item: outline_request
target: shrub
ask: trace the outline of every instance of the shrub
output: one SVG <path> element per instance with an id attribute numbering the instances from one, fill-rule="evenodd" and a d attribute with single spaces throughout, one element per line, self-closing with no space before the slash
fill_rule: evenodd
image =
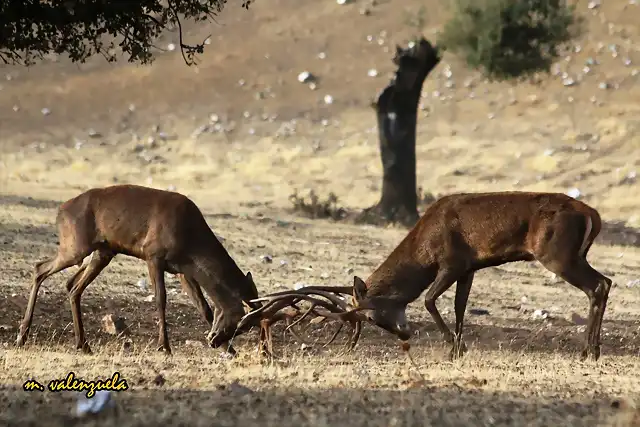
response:
<path id="1" fill-rule="evenodd" d="M 470 67 L 480 71 L 490 80 L 504 80 L 527 77 L 539 72 L 548 72 L 551 65 L 559 55 L 560 46 L 578 35 L 581 31 L 580 26 L 581 20 L 574 15 L 574 6 L 569 6 L 562 0 L 451 0 L 453 16 L 445 25 L 438 41 L 446 50 L 461 55 Z"/>

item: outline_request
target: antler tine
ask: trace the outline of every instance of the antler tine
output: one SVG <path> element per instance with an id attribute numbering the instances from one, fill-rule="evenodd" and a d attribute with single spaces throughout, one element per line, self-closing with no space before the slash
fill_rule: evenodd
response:
<path id="1" fill-rule="evenodd" d="M 276 297 L 276 300 L 291 298 L 296 298 L 300 300 L 304 300 L 328 310 L 336 319 L 335 315 L 339 315 L 349 311 L 345 303 L 332 296 L 327 299 L 331 302 L 324 301 L 318 298 L 313 297 L 305 293 L 302 293 L 298 291 L 291 291 L 285 294 L 281 294 Z M 323 314 L 322 316 L 330 317 Z M 309 292 L 313 294 L 317 292 Z M 321 295 L 326 297 L 326 295 Z"/>
<path id="2" fill-rule="evenodd" d="M 305 311 L 301 317 L 292 323 L 287 326 L 286 330 L 288 330 L 302 321 L 312 312 L 315 312 L 314 308 L 318 305 L 314 302 L 309 309 Z"/>
<path id="3" fill-rule="evenodd" d="M 337 337 L 343 328 L 344 327 L 344 323 L 340 323 L 339 326 L 330 339 L 322 346 L 323 348 L 326 347 L 332 343 Z"/>
<path id="4" fill-rule="evenodd" d="M 239 329 L 255 324 L 258 319 L 261 326 L 261 341 L 263 349 L 270 353 L 270 349 L 263 346 L 271 347 L 270 327 L 278 321 L 285 320 L 287 324 L 285 331 L 291 332 L 297 340 L 306 342 L 292 329 L 311 314 L 328 319 L 338 320 L 342 322 L 333 334 L 328 342 L 322 346 L 325 347 L 332 343 L 338 336 L 347 322 L 351 324 L 354 330 L 349 343 L 352 349 L 355 344 L 353 340 L 359 336 L 360 320 L 352 315 L 358 308 L 353 308 L 338 295 L 343 294 L 351 294 L 353 287 L 310 286 L 293 291 L 283 291 L 271 294 L 252 300 L 252 302 L 264 302 L 262 306 L 246 314 L 240 321 L 238 325 Z M 292 322 L 290 321 L 302 311 L 296 304 L 303 301 L 311 302 L 311 307 L 305 310 L 301 317 Z M 296 313 L 280 313 L 278 312 L 289 305 L 295 309 Z"/>
<path id="5" fill-rule="evenodd" d="M 317 304 L 335 313 L 341 311 L 349 311 L 349 305 L 338 297 L 336 293 L 322 289 L 308 287 L 292 291 L 283 291 L 263 297 L 263 300 L 270 301 L 279 300 L 283 298 L 297 297 L 304 300 Z M 334 310 L 325 302 L 316 298 L 311 297 L 310 295 L 318 295 L 323 297 L 330 301 L 335 309 L 339 309 L 338 311 Z M 330 289 L 330 287 L 326 287 L 325 289 Z"/>
<path id="6" fill-rule="evenodd" d="M 352 335 L 350 338 L 349 345 L 347 351 L 352 351 L 355 347 L 361 335 L 362 329 L 362 321 L 358 320 L 357 320 L 354 325 L 354 330 Z"/>
<path id="7" fill-rule="evenodd" d="M 294 306 L 298 302 L 296 298 L 292 298 L 294 302 L 279 299 L 275 299 L 270 301 L 266 304 L 261 307 L 246 314 L 242 317 L 238 324 L 237 329 L 241 329 L 251 322 L 254 321 L 258 318 L 267 318 L 271 317 L 276 313 L 283 308 L 290 306 Z M 263 314 L 268 310 L 268 314 Z"/>

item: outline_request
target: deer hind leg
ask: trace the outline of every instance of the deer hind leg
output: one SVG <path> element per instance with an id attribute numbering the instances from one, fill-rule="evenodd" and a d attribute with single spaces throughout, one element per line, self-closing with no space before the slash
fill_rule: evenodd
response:
<path id="1" fill-rule="evenodd" d="M 70 287 L 68 294 L 72 312 L 76 342 L 76 348 L 87 354 L 92 353 L 85 337 L 82 319 L 82 315 L 80 305 L 82 293 L 104 269 L 110 262 L 113 259 L 114 255 L 111 251 L 103 249 L 98 249 L 92 253 L 90 258 L 87 264 L 83 264 L 79 274 L 74 275 L 68 284 Z"/>
<path id="2" fill-rule="evenodd" d="M 462 338 L 462 333 L 464 320 L 464 316 L 474 276 L 474 272 L 471 272 L 458 279 L 457 282 L 455 296 L 455 316 L 456 320 L 453 346 L 449 358 L 454 359 L 461 357 L 466 350 L 466 346 Z"/>
<path id="3" fill-rule="evenodd" d="M 92 252 L 89 248 L 78 251 L 72 248 L 66 249 L 60 245 L 57 256 L 37 263 L 34 268 L 34 280 L 32 285 L 28 302 L 23 319 L 21 322 L 16 342 L 17 347 L 23 346 L 28 336 L 33 318 L 34 310 L 40 286 L 49 277 L 54 274 L 72 266 L 80 263 L 84 257 Z"/>
<path id="4" fill-rule="evenodd" d="M 147 262 L 149 275 L 155 292 L 155 298 L 157 309 L 158 318 L 159 318 L 158 324 L 159 328 L 158 335 L 158 351 L 164 351 L 168 354 L 171 354 L 171 349 L 169 344 L 166 320 L 166 290 L 163 263 L 160 259 L 152 259 Z"/>
<path id="5" fill-rule="evenodd" d="M 444 268 L 444 269 L 439 270 L 434 281 L 427 290 L 425 297 L 425 307 L 431 315 L 436 325 L 443 335 L 446 341 L 450 343 L 454 343 L 455 337 L 442 318 L 436 306 L 436 299 L 452 286 L 458 279 L 460 275 L 453 269 Z"/>
<path id="6" fill-rule="evenodd" d="M 600 356 L 600 335 L 603 317 L 605 312 L 612 281 L 593 268 L 586 259 L 586 253 L 591 244 L 587 225 L 590 220 L 582 221 L 574 215 L 566 215 L 555 220 L 551 232 L 547 229 L 546 234 L 552 237 L 543 241 L 536 250 L 536 259 L 546 268 L 561 277 L 566 281 L 584 292 L 588 297 L 590 302 L 585 347 L 581 355 L 582 360 L 591 357 L 596 361 Z M 580 226 L 581 222 L 587 226 Z"/>
<path id="7" fill-rule="evenodd" d="M 203 318 L 207 322 L 209 326 L 212 326 L 214 322 L 214 315 L 201 290 L 200 287 L 194 279 L 183 274 L 179 274 L 179 278 L 182 288 L 196 307 Z"/>

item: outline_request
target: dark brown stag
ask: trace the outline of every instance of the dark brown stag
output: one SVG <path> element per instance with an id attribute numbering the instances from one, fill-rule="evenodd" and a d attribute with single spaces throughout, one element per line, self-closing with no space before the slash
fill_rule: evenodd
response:
<path id="1" fill-rule="evenodd" d="M 82 293 L 118 253 L 146 261 L 151 282 L 153 286 L 159 319 L 158 349 L 171 353 L 165 317 L 166 305 L 165 272 L 179 275 L 182 286 L 203 317 L 212 326 L 209 338 L 211 347 L 218 347 L 226 343 L 233 337 L 238 323 L 245 313 L 243 303 L 255 310 L 261 305 L 250 301 L 259 296 L 250 273 L 244 274 L 211 230 L 198 207 L 188 198 L 182 194 L 133 185 L 119 185 L 89 190 L 61 205 L 56 219 L 59 235 L 59 245 L 56 257 L 36 263 L 34 280 L 25 314 L 20 326 L 16 344 L 21 347 L 25 342 L 32 322 L 38 290 L 46 278 L 71 266 L 81 266 L 66 283 L 72 313 L 77 348 L 89 353 L 90 349 L 85 338 L 81 315 L 80 302 Z M 214 302 L 213 314 L 200 288 L 204 289 Z M 228 351 L 235 353 L 230 345 Z"/>
<path id="2" fill-rule="evenodd" d="M 590 305 L 585 347 L 581 358 L 591 357 L 596 360 L 600 357 L 600 330 L 612 281 L 597 271 L 588 263 L 586 256 L 594 240 L 601 230 L 601 220 L 597 211 L 582 202 L 560 193 L 497 192 L 456 194 L 443 197 L 432 204 L 413 228 L 388 257 L 365 281 L 355 276 L 353 289 L 354 305 L 323 302 L 331 317 L 356 324 L 365 319 L 394 334 L 404 341 L 410 338 L 411 332 L 406 319 L 406 307 L 426 290 L 425 305 L 445 339 L 452 344 L 451 357 L 460 357 L 465 349 L 462 337 L 464 315 L 475 271 L 511 262 L 536 260 L 549 270 L 584 292 L 589 297 Z M 436 307 L 436 299 L 456 282 L 455 297 L 455 333 L 448 328 Z M 262 310 L 264 318 L 281 315 L 275 310 L 300 299 L 304 289 L 268 297 L 271 309 L 263 307 L 245 316 L 256 318 Z M 316 298 L 306 295 L 305 299 L 316 302 Z"/>

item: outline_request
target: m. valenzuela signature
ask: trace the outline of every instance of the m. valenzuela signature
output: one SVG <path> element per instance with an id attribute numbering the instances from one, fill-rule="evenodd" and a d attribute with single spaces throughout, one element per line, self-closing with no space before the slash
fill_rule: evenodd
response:
<path id="1" fill-rule="evenodd" d="M 129 387 L 126 380 L 121 375 L 118 371 L 114 372 L 110 378 L 103 380 L 86 380 L 77 377 L 75 373 L 70 371 L 64 379 L 54 379 L 50 381 L 46 387 L 35 379 L 31 379 L 24 382 L 23 386 L 23 390 L 28 391 L 38 391 L 42 392 L 46 389 L 52 392 L 67 391 L 86 391 L 86 398 L 92 398 L 96 391 L 105 390 L 117 392 L 128 390 Z"/>

